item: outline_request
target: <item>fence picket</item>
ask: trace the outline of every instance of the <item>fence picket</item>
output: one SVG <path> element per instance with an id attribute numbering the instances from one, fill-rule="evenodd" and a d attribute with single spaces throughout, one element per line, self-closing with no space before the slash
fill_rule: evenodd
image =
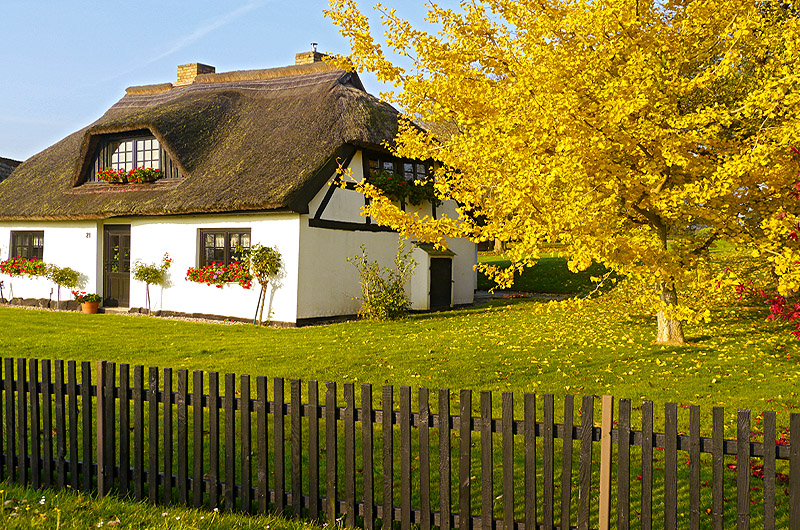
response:
<path id="1" fill-rule="evenodd" d="M 460 440 L 459 459 L 459 530 L 471 530 L 471 428 L 472 394 L 471 390 L 461 390 L 460 395 L 459 436 Z"/>
<path id="2" fill-rule="evenodd" d="M 492 395 L 491 391 L 482 391 L 480 395 L 481 431 L 480 430 L 481 445 L 481 530 L 492 530 L 494 518 L 493 513 L 493 504 L 494 498 L 493 489 L 493 454 L 492 431 Z"/>
<path id="3" fill-rule="evenodd" d="M 176 400 L 177 438 L 177 455 L 178 459 L 177 474 L 178 503 L 182 505 L 188 505 L 188 391 L 188 370 L 184 369 L 178 369 L 178 382 Z"/>
<path id="4" fill-rule="evenodd" d="M 564 413 L 562 455 L 561 486 L 561 530 L 569 530 L 571 526 L 571 503 L 573 463 L 574 438 L 573 434 L 574 420 L 574 395 L 566 395 L 564 403 Z"/>
<path id="5" fill-rule="evenodd" d="M 355 493 L 355 450 L 355 396 L 353 383 L 344 383 L 344 399 L 345 403 L 344 418 L 344 484 L 345 506 L 344 512 L 345 516 L 345 526 L 352 528 L 356 526 L 356 520 L 357 511 Z"/>
<path id="6" fill-rule="evenodd" d="M 129 364 L 120 364 L 119 371 L 120 378 L 119 397 L 119 446 L 120 452 L 119 479 L 119 493 L 123 496 L 127 495 L 129 489 L 130 467 L 130 413 L 129 390 Z M 70 444 L 71 454 L 75 448 L 75 461 L 71 456 L 70 460 L 75 463 L 70 466 L 71 471 L 70 475 L 77 472 L 77 450 L 73 445 L 72 438 L 74 427 L 72 420 L 73 408 L 77 417 L 77 410 L 73 399 L 74 393 L 70 391 L 72 385 L 68 385 L 68 394 L 70 402 Z M 74 373 L 69 369 L 70 374 L 68 378 L 71 382 Z"/>
<path id="7" fill-rule="evenodd" d="M 642 495 L 641 504 L 642 530 L 651 530 L 652 526 L 652 506 L 653 472 L 653 405 L 652 401 L 643 401 L 642 406 L 642 450 L 641 459 L 642 471 Z"/>
<path id="8" fill-rule="evenodd" d="M 120 387 L 124 387 L 125 397 L 122 397 L 122 388 L 120 391 L 120 494 L 124 495 L 127 494 L 128 482 L 128 469 L 130 465 L 128 453 L 128 442 L 130 434 L 129 429 L 129 419 L 123 402 L 127 404 L 127 386 L 128 382 L 127 377 L 127 364 L 120 366 Z M 70 458 L 70 476 L 74 472 L 77 474 L 77 432 L 70 432 L 70 456 L 74 453 L 75 461 L 74 466 L 72 463 L 72 455 Z M 70 392 L 69 384 L 66 391 L 70 401 L 69 413 L 70 419 L 70 430 L 74 424 L 72 422 L 73 408 L 73 402 L 72 397 L 74 393 Z M 115 429 L 114 418 L 107 415 L 105 420 L 111 422 L 107 424 L 112 433 Z M 113 403 L 114 382 L 112 378 L 108 388 L 111 396 L 111 400 Z M 114 460 L 114 452 L 110 454 L 106 453 L 112 464 Z M 121 375 L 123 366 L 126 369 L 124 381 Z M 68 381 L 71 376 L 68 368 Z M 74 412 L 77 421 L 77 409 Z M 77 484 L 77 476 L 75 481 Z"/>
<path id="9" fill-rule="evenodd" d="M 419 430 L 419 445 L 420 507 L 420 520 L 419 522 L 420 530 L 429 530 L 433 524 L 433 515 L 431 510 L 430 485 L 431 478 L 430 473 L 430 434 L 429 430 L 430 424 L 429 390 L 426 388 L 420 388 L 418 392 Z"/>
<path id="10" fill-rule="evenodd" d="M 53 461 L 53 440 L 52 417 L 52 381 L 51 362 L 48 358 L 41 361 L 41 367 L 42 387 L 41 391 L 42 397 L 42 405 L 41 412 L 42 416 L 43 446 L 42 456 L 43 462 L 43 485 L 47 488 L 52 488 L 54 476 Z M 89 460 L 91 463 L 91 456 Z"/>
<path id="11" fill-rule="evenodd" d="M 208 480 L 209 506 L 211 509 L 218 508 L 220 501 L 219 495 L 220 485 L 220 467 L 219 456 L 220 452 L 219 447 L 220 438 L 219 419 L 220 404 L 219 391 L 219 376 L 218 372 L 209 372 L 209 465 Z"/>
<path id="12" fill-rule="evenodd" d="M 776 471 L 776 413 L 769 411 L 763 414 L 764 435 L 763 439 L 764 449 L 763 466 L 764 488 L 763 496 L 764 508 L 764 530 L 774 530 L 775 526 L 775 493 Z"/>
<path id="13" fill-rule="evenodd" d="M 225 480 L 223 484 L 224 507 L 226 511 L 231 512 L 235 510 L 236 487 L 235 473 L 235 456 L 236 452 L 235 445 L 236 440 L 235 419 L 235 406 L 236 402 L 235 389 L 235 375 L 231 373 L 226 373 L 224 382 L 225 388 L 224 402 L 225 430 L 224 438 L 225 442 L 224 460 L 225 462 Z"/>
<path id="14" fill-rule="evenodd" d="M 258 456 L 257 463 L 257 496 L 258 512 L 261 514 L 267 514 L 269 506 L 269 497 L 268 474 L 269 470 L 268 441 L 268 411 L 267 378 L 264 376 L 257 376 L 256 381 L 256 391 L 257 397 L 256 408 L 257 420 L 256 425 L 257 447 Z"/>
<path id="15" fill-rule="evenodd" d="M 20 485 L 26 486 L 29 482 L 28 467 L 28 424 L 27 417 L 26 384 L 27 379 L 26 372 L 26 364 L 25 359 L 19 358 L 17 361 L 17 392 L 18 406 L 17 410 L 18 432 L 18 481 Z M 61 477 L 59 477 L 59 485 L 61 485 Z"/>
<path id="16" fill-rule="evenodd" d="M 4 358 L 5 367 L 4 372 L 5 378 L 4 382 L 5 386 L 5 410 L 6 432 L 6 473 L 10 483 L 16 481 L 15 455 L 16 453 L 15 448 L 16 444 L 15 429 L 14 385 L 13 358 Z"/>
<path id="17" fill-rule="evenodd" d="M 523 397 L 524 433 L 524 496 L 525 500 L 524 507 L 524 527 L 529 530 L 537 528 L 537 503 L 536 470 L 536 395 L 532 393 L 525 393 Z"/>
<path id="18" fill-rule="evenodd" d="M 452 530 L 452 515 L 451 510 L 452 504 L 451 487 L 451 427 L 450 404 L 450 389 L 440 389 L 438 396 L 438 421 L 437 425 L 439 441 L 439 472 L 440 482 L 439 487 L 440 509 L 440 517 L 439 526 L 441 530 Z"/>
<path id="19" fill-rule="evenodd" d="M 581 438 L 579 472 L 579 498 L 578 521 L 577 526 L 579 530 L 588 530 L 589 526 L 591 499 L 590 500 L 591 488 L 592 448 L 594 416 L 594 398 L 591 396 L 584 396 L 582 401 L 581 418 Z"/>
<path id="20" fill-rule="evenodd" d="M 400 412 L 399 416 L 400 432 L 399 448 L 401 469 L 400 480 L 400 509 L 401 530 L 410 530 L 411 523 L 411 436 L 410 387 L 401 385 L 399 406 Z"/>
<path id="21" fill-rule="evenodd" d="M 302 490 L 302 415 L 301 380 L 294 378 L 291 382 L 291 453 L 292 469 L 291 473 L 292 485 L 292 509 L 295 517 L 300 517 L 302 514 L 302 501 L 303 497 Z"/>
<path id="22" fill-rule="evenodd" d="M 617 513 L 617 530 L 628 530 L 630 523 L 630 467 L 631 449 L 630 445 L 631 439 L 631 403 L 630 399 L 619 399 L 618 422 L 618 476 Z"/>
<path id="23" fill-rule="evenodd" d="M 56 487 L 63 490 L 66 486 L 66 430 L 65 405 L 64 380 L 64 364 L 62 360 L 57 360 L 54 362 L 55 382 L 55 419 L 56 441 Z M 25 467 L 21 464 L 21 468 Z"/>
<path id="24" fill-rule="evenodd" d="M 791 413 L 790 418 L 790 449 L 789 472 L 789 501 L 790 509 L 789 526 L 790 530 L 800 530 L 800 413 Z"/>
<path id="25" fill-rule="evenodd" d="M 29 367 L 28 371 L 30 383 L 29 385 L 30 405 L 31 448 L 30 462 L 31 476 L 31 486 L 35 489 L 39 489 L 41 485 L 40 460 L 41 431 L 40 424 L 39 394 L 38 377 L 38 362 L 35 358 L 28 361 Z"/>
<path id="26" fill-rule="evenodd" d="M 164 448 L 162 489 L 164 504 L 169 505 L 172 501 L 172 493 L 173 485 L 172 481 L 173 473 L 173 387 L 172 368 L 164 368 L 163 373 L 163 438 Z M 232 447 L 232 444 L 225 447 Z"/>
<path id="27" fill-rule="evenodd" d="M 285 420 L 284 378 L 275 378 L 273 391 L 274 395 L 274 416 L 273 420 L 274 428 L 274 471 L 275 493 L 275 511 L 279 513 L 284 512 L 286 499 L 285 488 Z"/>
<path id="28" fill-rule="evenodd" d="M 394 400 L 393 387 L 390 385 L 384 385 L 382 391 L 382 456 L 383 460 L 382 465 L 383 476 L 382 499 L 383 503 L 382 512 L 382 520 L 384 525 L 390 526 L 394 518 L 393 491 L 394 493 L 393 480 L 393 404 Z"/>
<path id="29" fill-rule="evenodd" d="M 147 477 L 149 501 L 153 504 L 157 504 L 158 500 L 158 478 L 159 474 L 158 463 L 159 440 L 158 427 L 159 371 L 157 367 L 150 367 L 149 372 L 148 397 L 149 408 L 148 412 L 149 430 L 149 442 L 148 446 L 149 464 Z"/>
<path id="30" fill-rule="evenodd" d="M 554 520 L 554 443 L 555 432 L 554 397 L 552 394 L 545 394 L 543 400 L 543 413 L 544 417 L 542 428 L 543 478 L 543 520 L 545 528 L 552 528 Z M 562 491 L 565 486 L 562 482 Z"/>
<path id="31" fill-rule="evenodd" d="M 513 464 L 514 456 L 514 440 L 513 429 L 514 425 L 513 396 L 513 392 L 504 392 L 502 395 L 502 448 L 503 446 L 502 459 L 503 480 L 502 487 L 503 511 L 503 530 L 513 530 L 514 526 L 514 468 Z"/>
<path id="32" fill-rule="evenodd" d="M 252 472 L 251 449 L 252 442 L 251 427 L 250 375 L 241 375 L 240 380 L 240 387 L 241 405 L 240 409 L 241 441 L 241 511 L 248 513 L 252 513 Z"/>
<path id="33" fill-rule="evenodd" d="M 362 452 L 364 507 L 364 526 L 365 530 L 373 530 L 375 521 L 374 486 L 374 470 L 373 463 L 374 435 L 372 386 L 369 384 L 362 384 L 361 388 L 362 434 Z"/>
<path id="34" fill-rule="evenodd" d="M 714 407 L 712 414 L 713 421 L 712 430 L 712 512 L 712 526 L 713 530 L 723 530 L 723 510 L 724 490 L 723 486 L 724 474 L 724 409 L 721 407 Z"/>
<path id="35" fill-rule="evenodd" d="M 749 530 L 750 526 L 750 449 L 750 436 L 751 430 L 750 415 L 750 411 L 746 409 L 741 409 L 738 411 L 737 426 L 737 530 Z"/>
<path id="36" fill-rule="evenodd" d="M 319 484 L 320 457 L 319 436 L 319 420 L 320 416 L 319 399 L 319 386 L 317 381 L 309 381 L 308 385 L 309 407 L 309 414 L 308 418 L 309 426 L 309 510 L 309 516 L 313 519 L 319 518 L 321 510 Z"/>
<path id="37" fill-rule="evenodd" d="M 193 461 L 192 484 L 192 506 L 199 509 L 203 504 L 203 481 L 204 435 L 203 376 L 203 371 L 195 370 L 193 373 L 192 392 L 191 401 L 193 416 L 193 428 L 192 432 L 193 436 L 192 453 Z"/>
<path id="38" fill-rule="evenodd" d="M 5 391 L 4 376 L 2 372 L 3 364 L 4 363 L 0 362 L 0 414 L 1 416 L 4 407 L 3 404 L 6 398 Z M 0 453 L 2 453 L 4 447 L 3 430 L 3 422 L 0 416 Z M 0 454 L 0 481 L 4 480 L 5 469 L 4 468 L 5 460 Z"/>
<path id="39" fill-rule="evenodd" d="M 106 428 L 106 432 L 104 439 L 106 445 L 104 451 L 105 459 L 104 470 L 106 474 L 106 494 L 113 488 L 115 473 L 116 453 L 116 430 L 117 432 L 115 395 L 116 385 L 116 363 L 110 362 L 106 362 L 106 384 L 104 405 L 105 417 L 104 424 Z"/>
<path id="40" fill-rule="evenodd" d="M 132 475 L 134 499 L 140 503 L 144 498 L 144 400 L 145 396 L 144 391 L 144 366 L 135 364 L 133 378 L 133 445 L 134 449 L 133 460 L 133 471 Z M 87 466 L 84 462 L 84 473 L 86 473 Z M 85 474 L 84 480 L 89 475 Z"/>
<path id="41" fill-rule="evenodd" d="M 690 482 L 689 486 L 690 508 L 690 530 L 699 530 L 700 524 L 700 407 L 693 404 L 690 408 L 690 452 L 689 456 L 690 468 Z"/>
<path id="42" fill-rule="evenodd" d="M 326 437 L 326 513 L 329 524 L 336 520 L 337 506 L 337 484 L 338 480 L 337 471 L 337 447 L 336 398 L 336 382 L 326 382 L 326 389 L 325 419 Z"/>
<path id="43" fill-rule="evenodd" d="M 664 464 L 664 524 L 665 530 L 675 530 L 677 527 L 677 404 L 673 403 L 665 403 L 665 423 Z"/>
<path id="44" fill-rule="evenodd" d="M 92 490 L 93 475 L 92 464 L 92 445 L 93 435 L 92 428 L 93 424 L 92 413 L 94 409 L 92 402 L 92 376 L 91 363 L 85 361 L 81 363 L 81 398 L 82 416 L 81 420 L 82 426 L 82 453 L 83 462 L 81 468 L 83 488 L 87 493 Z M 48 359 L 48 388 L 50 381 L 50 365 Z M 48 426 L 47 429 L 52 431 L 52 426 Z M 52 457 L 48 457 L 48 460 L 52 461 Z M 52 451 L 47 454 L 52 455 Z"/>

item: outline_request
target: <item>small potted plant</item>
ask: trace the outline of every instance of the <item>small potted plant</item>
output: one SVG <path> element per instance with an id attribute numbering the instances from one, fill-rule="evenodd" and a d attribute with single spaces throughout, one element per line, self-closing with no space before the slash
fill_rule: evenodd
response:
<path id="1" fill-rule="evenodd" d="M 96 177 L 98 181 L 101 181 L 114 184 L 123 184 L 127 182 L 127 176 L 126 172 L 122 169 L 117 170 L 110 168 L 105 168 L 97 172 Z"/>
<path id="2" fill-rule="evenodd" d="M 102 298 L 99 294 L 88 294 L 82 291 L 71 291 L 76 301 L 81 304 L 81 309 L 83 313 L 92 314 L 97 313 L 99 304 Z"/>

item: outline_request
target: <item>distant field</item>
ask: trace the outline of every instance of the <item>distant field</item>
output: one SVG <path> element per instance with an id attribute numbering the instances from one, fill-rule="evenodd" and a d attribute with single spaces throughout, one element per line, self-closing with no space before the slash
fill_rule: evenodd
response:
<path id="1" fill-rule="evenodd" d="M 593 276 L 597 277 L 607 272 L 606 268 L 599 264 L 594 264 L 586 270 L 579 273 L 573 273 L 567 268 L 566 260 L 553 253 L 544 253 L 534 267 L 524 269 L 522 274 L 516 273 L 512 290 L 540 293 L 565 294 L 576 294 L 590 291 L 594 285 L 589 278 Z M 479 254 L 479 262 L 493 265 L 503 268 L 510 267 L 511 261 L 504 255 L 487 252 Z M 478 289 L 487 290 L 496 287 L 496 283 L 479 272 L 478 277 Z"/>

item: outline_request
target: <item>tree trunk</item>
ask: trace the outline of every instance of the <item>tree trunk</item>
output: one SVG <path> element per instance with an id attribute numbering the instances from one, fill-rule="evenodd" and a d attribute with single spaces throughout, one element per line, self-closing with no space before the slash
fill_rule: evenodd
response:
<path id="1" fill-rule="evenodd" d="M 506 251 L 506 246 L 504 241 L 496 238 L 494 241 L 494 252 L 498 253 L 502 253 Z"/>
<path id="2" fill-rule="evenodd" d="M 262 287 L 261 303 L 259 315 L 258 319 L 259 321 L 258 323 L 260 327 L 263 322 L 263 317 L 264 307 L 266 304 L 267 288 L 267 284 L 264 284 Z M 268 316 L 269 319 L 269 313 Z"/>
<path id="3" fill-rule="evenodd" d="M 657 319 L 658 329 L 656 343 L 663 344 L 685 344 L 685 341 L 681 321 L 667 317 L 662 310 L 657 313 Z M 660 299 L 663 303 L 677 307 L 678 302 L 676 289 L 673 284 L 665 282 L 658 282 L 659 295 Z"/>

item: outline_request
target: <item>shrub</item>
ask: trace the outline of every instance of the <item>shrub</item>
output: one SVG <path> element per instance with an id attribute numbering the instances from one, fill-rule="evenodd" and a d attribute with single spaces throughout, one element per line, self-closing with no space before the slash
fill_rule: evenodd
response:
<path id="1" fill-rule="evenodd" d="M 394 262 L 394 268 L 382 268 L 377 261 L 370 261 L 364 245 L 361 245 L 361 254 L 347 259 L 359 271 L 360 279 L 362 307 L 359 312 L 360 316 L 368 320 L 389 320 L 398 319 L 407 315 L 410 304 L 405 291 L 405 286 L 412 276 L 416 263 L 410 256 L 411 250 L 406 250 L 404 240 L 400 239 Z"/>
<path id="2" fill-rule="evenodd" d="M 150 284 L 158 285 L 162 285 L 166 282 L 168 269 L 170 268 L 172 260 L 166 252 L 163 257 L 160 265 L 152 264 L 144 264 L 137 260 L 134 265 L 132 272 L 134 279 L 146 283 L 146 302 L 149 315 L 151 306 L 149 288 Z"/>
<path id="3" fill-rule="evenodd" d="M 48 265 L 46 271 L 47 269 L 46 275 L 51 281 L 57 285 L 57 299 L 60 303 L 60 291 L 61 287 L 66 287 L 72 289 L 79 287 L 80 277 L 80 273 L 68 267 L 59 267 L 55 265 Z"/>
<path id="4" fill-rule="evenodd" d="M 254 324 L 261 325 L 263 318 L 263 313 L 266 302 L 266 288 L 269 282 L 273 280 L 279 275 L 283 265 L 280 252 L 274 247 L 266 247 L 259 244 L 256 244 L 243 252 L 243 258 L 251 274 L 258 282 L 261 286 L 254 319 Z"/>

